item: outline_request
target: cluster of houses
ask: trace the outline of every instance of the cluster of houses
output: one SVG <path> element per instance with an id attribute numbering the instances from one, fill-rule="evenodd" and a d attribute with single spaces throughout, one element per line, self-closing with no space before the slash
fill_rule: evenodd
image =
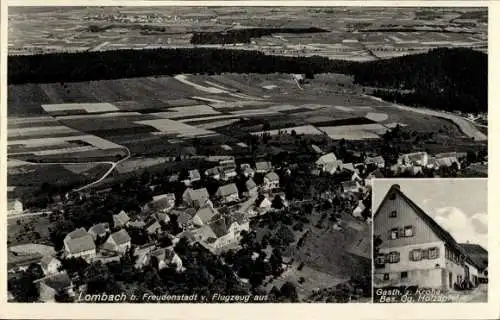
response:
<path id="1" fill-rule="evenodd" d="M 201 244 L 214 253 L 220 252 L 239 245 L 240 235 L 243 230 L 249 231 L 249 222 L 247 212 L 256 212 L 250 208 L 257 205 L 260 213 L 271 206 L 270 196 L 277 192 L 280 186 L 278 173 L 274 172 L 270 162 L 257 162 L 254 169 L 248 164 L 242 164 L 239 171 L 246 179 L 243 190 L 238 189 L 236 183 L 229 181 L 238 175 L 234 159 L 225 157 L 219 161 L 219 165 L 204 172 L 206 176 L 228 183 L 222 184 L 211 197 L 205 187 L 197 188 L 192 187 L 193 183 L 201 179 L 198 170 L 189 170 L 187 179 L 182 181 L 187 187 L 182 195 L 181 205 L 176 205 L 176 195 L 171 193 L 154 196 L 152 201 L 143 207 L 141 215 L 133 219 L 123 210 L 113 216 L 113 226 L 106 223 L 99 223 L 86 230 L 82 227 L 69 233 L 64 240 L 64 249 L 65 257 L 80 257 L 90 261 L 97 259 L 106 260 L 123 255 L 131 245 L 131 238 L 127 231 L 131 228 L 142 229 L 150 236 L 163 234 L 163 225 L 168 224 L 174 217 L 182 232 L 178 235 L 170 236 L 174 242 L 184 237 Z M 259 187 L 253 179 L 255 173 L 263 175 L 262 183 Z M 264 195 L 264 200 L 257 201 L 259 193 Z M 166 248 L 155 248 L 155 253 Z M 144 260 L 150 259 L 151 252 Z M 171 255 L 163 253 L 162 256 L 168 257 Z"/>
<path id="2" fill-rule="evenodd" d="M 462 161 L 467 157 L 467 153 L 463 152 L 452 152 L 440 153 L 432 156 L 426 152 L 415 152 L 401 155 L 398 159 L 397 163 L 391 166 L 391 171 L 395 173 L 401 173 L 408 172 L 413 175 L 422 174 L 424 169 L 430 169 L 449 168 L 454 167 L 458 170 L 460 170 Z"/>

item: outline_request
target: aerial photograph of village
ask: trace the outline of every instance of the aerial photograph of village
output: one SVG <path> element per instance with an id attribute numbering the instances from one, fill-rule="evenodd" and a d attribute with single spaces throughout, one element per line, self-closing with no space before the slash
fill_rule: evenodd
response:
<path id="1" fill-rule="evenodd" d="M 372 189 L 378 180 L 401 178 L 470 179 L 488 176 L 488 8 L 356 7 L 9 7 L 8 20 L 7 254 L 8 302 L 251 303 L 372 303 L 373 210 Z"/>

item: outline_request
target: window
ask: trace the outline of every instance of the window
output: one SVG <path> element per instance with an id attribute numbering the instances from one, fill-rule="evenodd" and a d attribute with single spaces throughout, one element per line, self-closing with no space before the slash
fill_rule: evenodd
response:
<path id="1" fill-rule="evenodd" d="M 398 239 L 398 229 L 396 228 L 393 229 L 392 228 L 389 234 L 389 239 L 392 240 Z"/>
<path id="2" fill-rule="evenodd" d="M 428 259 L 437 259 L 439 256 L 439 248 L 435 247 L 428 249 Z"/>
<path id="3" fill-rule="evenodd" d="M 398 217 L 397 216 L 397 212 L 398 211 L 395 210 L 391 211 L 390 216 L 392 218 Z"/>
<path id="4" fill-rule="evenodd" d="M 408 272 L 401 272 L 401 279 L 405 279 L 408 278 Z"/>
<path id="5" fill-rule="evenodd" d="M 410 260 L 413 261 L 418 261 L 422 260 L 422 250 L 420 249 L 415 249 L 411 251 L 410 252 Z"/>
<path id="6" fill-rule="evenodd" d="M 413 230 L 413 226 L 405 226 L 404 229 L 404 236 L 407 237 L 413 237 L 414 233 Z"/>
<path id="7" fill-rule="evenodd" d="M 384 280 L 389 280 L 389 273 L 384 273 Z"/>
<path id="8" fill-rule="evenodd" d="M 397 252 L 393 251 L 395 252 L 390 252 L 388 255 L 388 263 L 398 263 L 400 260 L 400 256 L 399 252 Z"/>

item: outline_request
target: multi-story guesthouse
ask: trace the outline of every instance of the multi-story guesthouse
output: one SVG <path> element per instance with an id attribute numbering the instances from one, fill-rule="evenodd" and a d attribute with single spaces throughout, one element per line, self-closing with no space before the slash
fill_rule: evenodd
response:
<path id="1" fill-rule="evenodd" d="M 470 257 L 463 248 L 454 238 L 428 215 L 403 192 L 399 185 L 393 185 L 388 191 L 374 215 L 374 235 L 380 238 L 381 242 L 374 260 L 374 287 L 411 286 L 416 286 L 424 288 L 435 288 L 445 290 L 453 290 L 459 287 L 468 286 L 477 286 L 479 282 L 479 266 Z"/>

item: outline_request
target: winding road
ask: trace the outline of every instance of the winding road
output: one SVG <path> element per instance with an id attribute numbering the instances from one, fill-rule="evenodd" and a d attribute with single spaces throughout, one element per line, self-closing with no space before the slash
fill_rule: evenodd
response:
<path id="1" fill-rule="evenodd" d="M 108 162 L 112 164 L 111 165 L 110 169 L 100 178 L 97 180 L 81 187 L 74 189 L 73 190 L 73 191 L 78 192 L 86 189 L 90 187 L 99 183 L 109 176 L 118 165 L 127 160 L 131 157 L 131 155 L 130 151 L 127 147 L 123 147 L 127 152 L 127 156 L 116 162 Z"/>
<path id="2" fill-rule="evenodd" d="M 478 129 L 476 125 L 483 127 L 488 127 L 484 125 L 479 125 L 468 119 L 464 117 L 452 113 L 422 108 L 417 108 L 396 104 L 392 104 L 387 107 L 393 107 L 402 110 L 422 114 L 443 118 L 451 121 L 457 125 L 464 134 L 472 138 L 476 141 L 487 141 L 487 136 Z M 377 101 L 386 101 L 376 97 L 368 95 L 363 96 L 369 97 Z"/>

